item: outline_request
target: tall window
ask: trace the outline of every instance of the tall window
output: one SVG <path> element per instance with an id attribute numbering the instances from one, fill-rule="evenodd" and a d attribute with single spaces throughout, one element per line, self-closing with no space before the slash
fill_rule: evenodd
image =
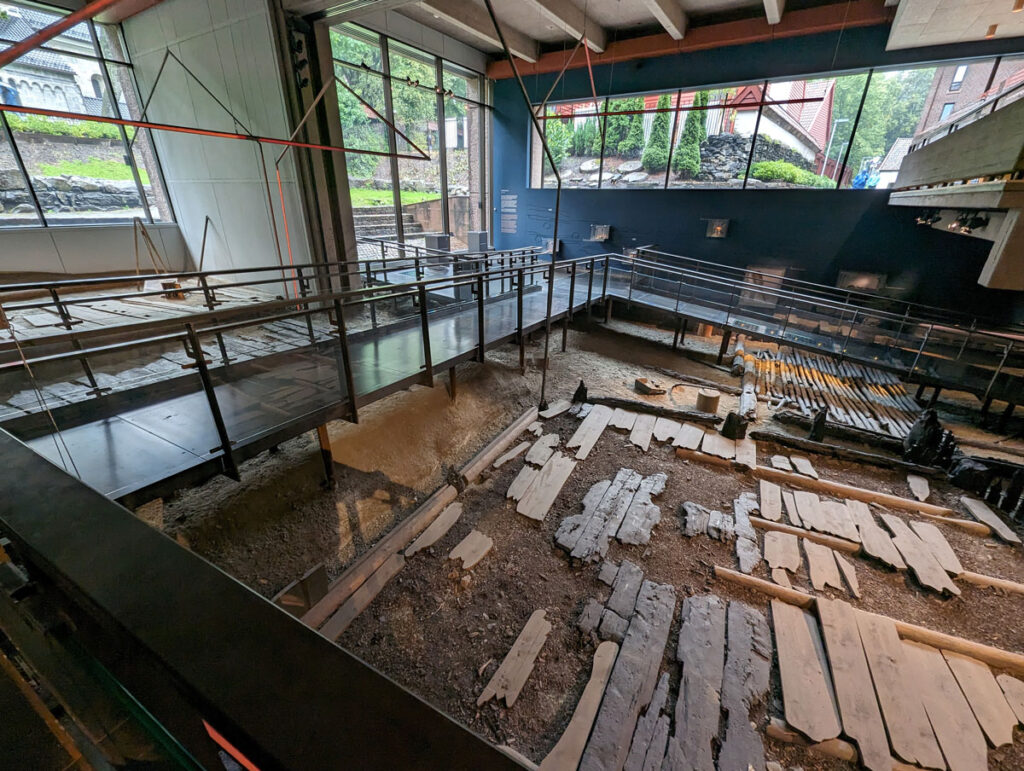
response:
<path id="1" fill-rule="evenodd" d="M 956 67 L 948 91 L 955 92 L 960 90 L 968 69 L 968 65 L 961 65 Z"/>
<path id="2" fill-rule="evenodd" d="M 0 227 L 130 223 L 135 217 L 147 222 L 170 221 L 172 217 L 149 132 L 83 119 L 68 119 L 5 111 L 0 114 Z M 94 116 L 137 118 L 141 112 L 132 70 L 118 28 L 87 22 L 80 23 L 0 70 L 0 103 Z M 0 2 L 0 49 L 21 41 L 60 18 L 61 13 L 12 2 Z"/>
<path id="3" fill-rule="evenodd" d="M 402 240 L 408 243 L 423 243 L 425 233 L 450 233 L 453 249 L 466 249 L 470 232 L 486 229 L 486 145 L 487 115 L 484 78 L 477 73 L 347 22 L 331 29 L 331 43 L 336 75 L 353 90 L 339 87 L 340 121 L 346 147 L 383 151 L 383 156 L 347 153 L 349 186 L 357 237 Z M 416 147 L 428 156 L 428 160 L 391 157 L 416 154 Z M 398 132 L 393 132 L 386 123 L 392 123 Z"/>
<path id="4" fill-rule="evenodd" d="M 940 120 L 944 120 L 952 113 L 956 103 L 944 103 L 940 115 Z"/>

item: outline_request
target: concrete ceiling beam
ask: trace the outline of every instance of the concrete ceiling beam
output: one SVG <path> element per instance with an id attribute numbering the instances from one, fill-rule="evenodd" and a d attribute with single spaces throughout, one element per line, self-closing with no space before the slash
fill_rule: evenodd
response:
<path id="1" fill-rule="evenodd" d="M 563 31 L 566 35 L 574 40 L 578 40 L 582 37 L 586 36 L 586 42 L 590 49 L 598 53 L 603 52 L 607 46 L 608 32 L 592 18 L 588 19 L 584 11 L 571 0 L 522 0 L 525 5 L 535 9 L 541 13 L 545 19 Z"/>
<path id="2" fill-rule="evenodd" d="M 673 40 L 683 40 L 687 25 L 687 16 L 677 0 L 643 0 L 644 4 Z"/>
<path id="3" fill-rule="evenodd" d="M 780 24 L 784 10 L 785 0 L 763 0 L 767 21 L 771 25 Z"/>
<path id="4" fill-rule="evenodd" d="M 485 10 L 477 5 L 459 0 L 425 0 L 420 5 L 427 12 L 436 18 L 455 27 L 476 39 L 492 47 L 501 48 L 501 42 L 490 18 Z M 531 63 L 537 62 L 539 56 L 539 42 L 522 32 L 503 24 L 502 31 L 513 55 Z"/>

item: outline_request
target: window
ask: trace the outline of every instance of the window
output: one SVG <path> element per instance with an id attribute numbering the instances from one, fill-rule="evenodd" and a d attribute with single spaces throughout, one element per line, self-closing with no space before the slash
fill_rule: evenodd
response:
<path id="1" fill-rule="evenodd" d="M 348 22 L 331 28 L 331 43 L 336 75 L 353 90 L 338 87 L 340 122 L 346 147 L 383 152 L 382 156 L 346 153 L 351 201 L 353 207 L 357 237 L 390 239 L 423 244 L 422 233 L 450 233 L 453 249 L 466 248 L 469 231 L 484 230 L 486 218 L 486 174 L 485 137 L 487 120 L 483 76 Z M 391 157 L 391 153 L 415 155 L 414 143 L 430 160 Z M 365 243 L 360 249 L 369 256 L 374 247 Z M 408 140 L 387 126 L 390 121 Z"/>
<path id="2" fill-rule="evenodd" d="M 138 217 L 148 222 L 171 220 L 172 215 L 148 133 L 89 120 L 54 118 L 10 111 L 0 113 L 0 226 L 127 223 Z M 140 113 L 134 76 L 117 28 L 84 21 L 6 66 L 0 74 L 0 103 L 106 117 L 138 117 Z M 60 18 L 59 13 L 11 2 L 0 3 L 0 46 L 23 40 Z"/>
<path id="3" fill-rule="evenodd" d="M 939 118 L 940 121 L 946 119 L 953 111 L 956 103 L 944 103 Z"/>
<path id="4" fill-rule="evenodd" d="M 955 92 L 960 90 L 968 69 L 968 65 L 958 65 L 956 68 L 949 86 L 949 91 Z"/>

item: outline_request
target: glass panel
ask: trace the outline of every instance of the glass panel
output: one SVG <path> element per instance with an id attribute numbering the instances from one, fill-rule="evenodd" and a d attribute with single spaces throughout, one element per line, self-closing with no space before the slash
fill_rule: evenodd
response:
<path id="1" fill-rule="evenodd" d="M 602 187 L 608 188 L 639 187 L 648 186 L 641 183 L 649 177 L 643 169 L 642 159 L 646 139 L 645 122 L 646 115 L 641 112 L 645 107 L 645 97 L 637 96 L 607 100 L 607 116 L 605 126 L 605 142 Z"/>
<path id="2" fill-rule="evenodd" d="M 689 110 L 677 134 L 669 183 L 669 188 L 734 188 L 742 187 L 763 89 L 761 84 L 743 86 L 711 89 L 683 93 L 682 106 L 702 106 L 703 110 Z"/>
<path id="3" fill-rule="evenodd" d="M 354 213 L 357 238 L 394 238 L 398 235 L 392 190 L 393 182 L 389 157 L 355 153 L 345 153 L 349 182 L 349 192 Z M 389 127 L 351 92 L 339 85 L 337 89 L 342 130 L 345 146 L 351 148 L 389 152 Z M 385 82 L 383 78 L 370 72 L 336 64 L 335 72 L 339 79 L 349 86 L 381 115 L 386 115 L 384 95 Z M 408 149 L 403 141 L 401 150 L 406 153 Z"/>
<path id="4" fill-rule="evenodd" d="M 761 118 L 747 187 L 792 187 L 833 189 L 866 81 L 866 74 L 844 77 L 769 83 L 765 106 Z"/>
<path id="5" fill-rule="evenodd" d="M 410 47 L 389 39 L 389 55 L 390 73 L 392 77 L 407 81 L 418 85 L 422 88 L 433 89 L 437 83 L 435 61 L 433 57 Z M 423 90 L 424 96 L 429 96 L 430 92 Z"/>
<path id="6" fill-rule="evenodd" d="M 35 8 L 5 2 L 0 4 L 0 39 L 13 42 L 21 42 L 60 19 L 64 14 L 45 11 Z M 96 56 L 87 24 L 82 22 L 50 40 L 45 44 L 47 49 L 84 54 L 90 57 Z M 34 67 L 48 70 L 47 51 L 37 50 L 20 57 L 18 61 L 4 68 L 5 74 L 9 74 L 9 70 L 14 69 Z"/>
<path id="7" fill-rule="evenodd" d="M 860 119 L 851 147 L 842 186 L 857 189 L 890 187 L 895 181 L 900 167 L 917 133 L 930 127 L 939 120 L 941 104 L 934 112 L 934 120 L 925 107 L 935 108 L 930 97 L 941 87 L 936 67 L 921 68 L 873 73 Z M 965 84 L 964 94 L 970 93 Z"/>
<path id="8" fill-rule="evenodd" d="M 468 231 L 482 231 L 482 207 L 483 173 L 480 149 L 481 135 L 481 123 L 485 116 L 484 108 L 448 97 L 445 101 L 445 130 L 449 217 L 453 249 L 467 249 Z"/>
<path id="9" fill-rule="evenodd" d="M 392 80 L 391 85 L 396 126 L 422 150 L 429 155 L 430 160 L 399 159 L 399 182 L 401 193 L 403 225 L 408 240 L 423 232 L 439 233 L 444 231 L 442 212 L 439 139 L 436 95 L 434 91 Z M 411 152 L 410 148 L 399 137 L 399 152 Z M 426 65 L 418 65 L 424 72 Z"/>
<path id="10" fill-rule="evenodd" d="M 549 106 L 547 115 L 555 117 L 544 121 L 546 139 L 560 174 L 563 188 L 598 188 L 601 165 L 600 129 L 601 125 L 596 115 L 605 103 L 589 101 L 564 103 Z M 555 187 L 556 181 L 549 163 L 545 160 L 544 187 Z"/>
<path id="11" fill-rule="evenodd" d="M 332 54 L 333 58 L 360 66 L 365 66 L 377 71 L 383 71 L 383 63 L 380 45 L 380 40 L 378 35 L 348 23 L 330 29 Z"/>
<path id="12" fill-rule="evenodd" d="M 1 126 L 0 128 L 0 227 L 9 226 L 33 226 L 41 224 L 35 208 L 25 179 L 18 167 L 14 154 Z"/>

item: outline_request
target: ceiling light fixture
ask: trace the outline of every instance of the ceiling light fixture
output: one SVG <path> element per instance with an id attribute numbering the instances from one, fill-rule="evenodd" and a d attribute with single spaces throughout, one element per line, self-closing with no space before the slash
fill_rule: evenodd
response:
<path id="1" fill-rule="evenodd" d="M 985 39 L 991 39 L 995 37 L 998 24 L 993 24 L 989 26 L 989 27 L 985 35 Z"/>
<path id="2" fill-rule="evenodd" d="M 1023 11 L 1024 11 L 1024 0 L 1015 0 L 1012 10 L 1013 13 L 1017 13 Z"/>

